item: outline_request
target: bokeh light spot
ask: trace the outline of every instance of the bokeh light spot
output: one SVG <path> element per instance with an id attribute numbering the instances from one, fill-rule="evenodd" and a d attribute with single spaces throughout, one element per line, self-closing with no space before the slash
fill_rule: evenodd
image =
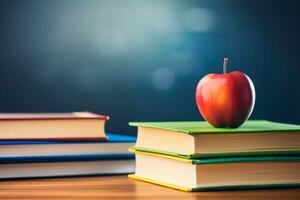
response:
<path id="1" fill-rule="evenodd" d="M 173 71 L 167 68 L 160 68 L 155 71 L 154 72 L 152 78 L 153 84 L 156 89 L 161 90 L 166 90 L 170 88 L 173 84 L 174 83 L 175 75 Z"/>

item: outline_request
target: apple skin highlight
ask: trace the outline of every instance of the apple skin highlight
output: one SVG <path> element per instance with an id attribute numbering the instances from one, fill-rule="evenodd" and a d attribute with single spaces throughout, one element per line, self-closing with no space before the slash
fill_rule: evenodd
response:
<path id="1" fill-rule="evenodd" d="M 220 74 L 209 74 L 203 77 L 199 82 L 196 89 L 196 102 L 199 110 L 204 119 L 214 127 L 223 128 L 223 127 L 236 128 L 243 124 L 250 116 L 253 110 L 255 102 L 255 89 L 253 84 L 251 80 L 247 75 L 243 73 L 238 71 L 228 73 Z"/>

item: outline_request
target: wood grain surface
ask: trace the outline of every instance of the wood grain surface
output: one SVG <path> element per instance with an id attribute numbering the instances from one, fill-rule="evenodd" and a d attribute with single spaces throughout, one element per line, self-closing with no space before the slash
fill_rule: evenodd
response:
<path id="1" fill-rule="evenodd" d="M 108 176 L 104 177 L 93 177 L 44 179 L 26 180 L 4 181 L 0 181 L 0 200 L 15 199 L 70 199 L 74 200 L 79 199 L 134 199 L 138 200 L 151 199 L 157 199 L 204 200 L 215 200 L 219 199 L 226 200 L 236 200 L 241 199 L 245 200 L 252 199 L 259 200 L 264 199 L 281 200 L 300 199 L 300 189 L 280 189 L 258 190 L 230 191 L 197 192 L 189 193 L 175 190 L 151 184 L 129 179 L 125 176 Z"/>

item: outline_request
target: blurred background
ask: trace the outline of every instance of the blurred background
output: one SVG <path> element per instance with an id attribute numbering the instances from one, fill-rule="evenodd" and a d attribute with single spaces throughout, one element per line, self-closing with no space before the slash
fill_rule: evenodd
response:
<path id="1" fill-rule="evenodd" d="M 0 1 L 0 112 L 51 112 L 92 111 L 111 116 L 106 128 L 107 132 L 135 134 L 136 129 L 128 126 L 128 121 L 157 121 L 202 120 L 195 103 L 195 88 L 200 78 L 209 73 L 221 73 L 223 58 L 229 57 L 229 71 L 239 70 L 249 74 L 256 88 L 257 97 L 252 119 L 266 119 L 300 124 L 300 38 L 300 1 L 248 0 L 136 0 L 88 0 L 84 1 L 68 0 L 41 1 L 37 0 L 11 1 Z"/>

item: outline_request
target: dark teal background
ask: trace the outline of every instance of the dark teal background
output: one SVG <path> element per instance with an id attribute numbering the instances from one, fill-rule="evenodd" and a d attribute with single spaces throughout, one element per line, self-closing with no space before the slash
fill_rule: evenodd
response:
<path id="1" fill-rule="evenodd" d="M 128 126 L 128 121 L 163 121 L 186 120 L 202 120 L 195 103 L 194 94 L 197 82 L 208 73 L 221 73 L 222 60 L 225 56 L 229 58 L 229 71 L 239 70 L 248 74 L 253 81 L 256 89 L 257 97 L 252 119 L 266 119 L 300 124 L 300 75 L 300 5 L 299 1 L 272 1 L 268 0 L 238 1 L 227 0 L 195 1 L 188 0 L 110 1 L 73 1 L 69 0 L 53 1 L 27 0 L 29 1 L 0 1 L 0 112 L 64 112 L 88 110 L 109 115 L 111 119 L 106 127 L 109 132 L 135 133 L 135 129 Z"/>

